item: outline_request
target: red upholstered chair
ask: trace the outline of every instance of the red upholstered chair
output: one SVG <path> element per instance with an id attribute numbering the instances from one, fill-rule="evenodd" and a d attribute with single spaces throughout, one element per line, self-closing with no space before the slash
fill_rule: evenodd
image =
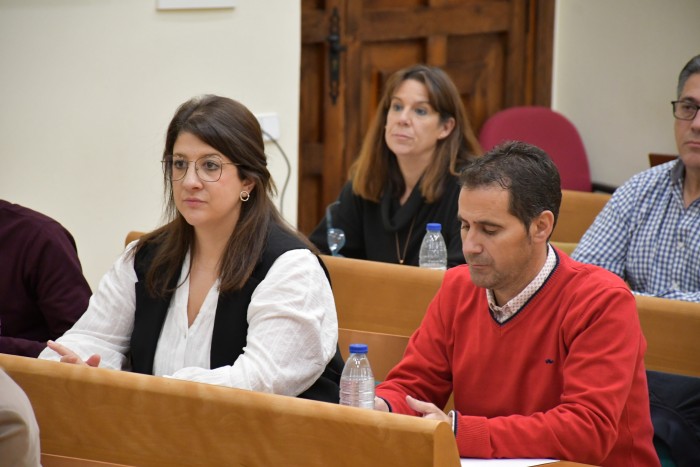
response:
<path id="1" fill-rule="evenodd" d="M 615 187 L 592 182 L 586 151 L 581 138 L 575 126 L 563 115 L 547 107 L 535 106 L 511 107 L 500 111 L 489 118 L 482 127 L 479 137 L 482 146 L 485 152 L 504 141 L 515 140 L 526 142 L 540 147 L 552 158 L 560 172 L 562 189 L 582 191 L 601 191 L 612 193 Z"/>

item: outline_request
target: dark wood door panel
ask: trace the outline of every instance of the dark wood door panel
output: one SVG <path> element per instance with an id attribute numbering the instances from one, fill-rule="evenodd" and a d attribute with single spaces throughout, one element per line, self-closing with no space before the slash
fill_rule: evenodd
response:
<path id="1" fill-rule="evenodd" d="M 423 6 L 402 8 L 386 9 L 375 6 L 365 9 L 362 13 L 359 31 L 359 38 L 364 41 L 378 41 L 401 40 L 413 38 L 423 38 L 435 35 L 478 34 L 507 31 L 511 28 L 512 2 L 488 1 L 428 7 Z"/>
<path id="2" fill-rule="evenodd" d="M 326 73 L 326 51 L 322 44 L 312 43 L 302 47 L 300 90 L 300 122 L 299 145 L 299 194 L 303 193 L 304 202 L 301 202 L 301 195 L 298 204 L 298 217 L 300 230 L 308 232 L 314 227 L 319 214 L 324 208 L 324 168 L 330 165 L 325 161 L 327 152 L 326 146 L 338 144 L 334 139 L 326 137 L 327 123 L 331 118 L 324 99 L 327 94 Z"/>
<path id="3" fill-rule="evenodd" d="M 484 35 L 451 37 L 447 47 L 447 58 L 446 63 L 443 67 L 451 77 L 462 94 L 464 104 L 474 131 L 478 131 L 487 117 L 504 107 L 504 93 L 506 73 L 506 41 L 503 33 Z"/>
<path id="4" fill-rule="evenodd" d="M 347 170 L 359 152 L 366 129 L 374 115 L 383 85 L 389 75 L 399 69 L 420 62 L 443 67 L 454 80 L 464 101 L 475 133 L 489 116 L 505 107 L 530 104 L 549 105 L 550 98 L 554 0 L 302 0 L 302 41 L 299 166 L 299 229 L 308 234 L 322 217 L 326 206 L 336 198 L 347 177 Z M 334 101 L 330 96 L 329 33 L 333 14 L 337 14 L 338 38 L 343 50 L 338 61 L 338 98 Z"/>

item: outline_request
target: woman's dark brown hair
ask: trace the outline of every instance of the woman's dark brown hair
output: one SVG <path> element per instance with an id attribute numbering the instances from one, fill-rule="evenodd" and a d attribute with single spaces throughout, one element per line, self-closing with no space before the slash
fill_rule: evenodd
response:
<path id="1" fill-rule="evenodd" d="M 420 187 L 422 196 L 430 203 L 439 199 L 443 192 L 445 180 L 451 175 L 456 176 L 463 165 L 467 163 L 472 156 L 480 155 L 481 149 L 470 125 L 457 88 L 447 74 L 439 68 L 423 65 L 416 65 L 395 72 L 388 80 L 374 118 L 367 132 L 357 160 L 353 164 L 350 170 L 354 193 L 366 199 L 378 202 L 383 191 L 389 188 L 396 197 L 402 195 L 406 187 L 395 157 L 387 145 L 384 133 L 391 101 L 398 88 L 407 79 L 416 80 L 426 86 L 431 107 L 439 114 L 441 124 L 452 118 L 456 121 L 454 128 L 446 138 L 437 141 L 433 161 L 427 168 L 422 178 Z"/>
<path id="2" fill-rule="evenodd" d="M 183 132 L 191 134 L 218 151 L 236 165 L 240 179 L 254 181 L 255 185 L 247 202 L 242 202 L 239 219 L 229 239 L 219 264 L 220 293 L 240 289 L 250 277 L 264 250 L 269 226 L 274 223 L 295 235 L 307 244 L 305 238 L 292 230 L 282 218 L 271 199 L 277 190 L 268 170 L 261 130 L 257 119 L 245 106 L 234 100 L 213 95 L 207 95 L 191 99 L 178 108 L 167 130 L 163 160 L 171 159 L 176 139 Z M 150 293 L 157 296 L 163 296 L 171 292 L 168 285 L 179 276 L 184 259 L 188 251 L 194 247 L 194 229 L 176 209 L 169 166 L 164 163 L 165 216 L 168 224 L 142 237 L 134 252 L 153 242 L 158 246 L 154 258 L 146 274 L 146 284 Z"/>

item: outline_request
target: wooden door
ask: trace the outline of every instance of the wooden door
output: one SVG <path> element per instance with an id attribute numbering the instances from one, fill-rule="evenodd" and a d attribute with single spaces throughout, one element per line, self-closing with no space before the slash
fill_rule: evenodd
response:
<path id="1" fill-rule="evenodd" d="M 308 234 L 324 215 L 325 207 L 336 199 L 347 178 L 347 170 L 357 154 L 380 97 L 383 84 L 392 72 L 418 62 L 441 67 L 452 77 L 461 93 L 470 120 L 477 135 L 486 118 L 501 109 L 516 105 L 550 105 L 554 0 L 302 0 L 302 27 L 298 226 L 301 231 Z M 328 40 L 331 33 L 338 35 L 336 44 L 341 50 L 337 62 L 328 58 L 333 43 Z M 338 69 L 338 81 L 331 80 L 332 69 Z"/>

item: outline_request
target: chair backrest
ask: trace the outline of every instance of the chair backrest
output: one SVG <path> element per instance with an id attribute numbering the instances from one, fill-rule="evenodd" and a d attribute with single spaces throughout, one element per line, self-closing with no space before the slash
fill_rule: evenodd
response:
<path id="1" fill-rule="evenodd" d="M 562 188 L 590 192 L 592 188 L 590 170 L 586 151 L 582 140 L 575 126 L 563 115 L 547 107 L 535 106 L 524 106 L 507 108 L 491 116 L 482 127 L 479 138 L 482 147 L 486 152 L 504 141 L 516 140 L 535 145 L 543 149 L 553 160 L 560 172 Z"/>

